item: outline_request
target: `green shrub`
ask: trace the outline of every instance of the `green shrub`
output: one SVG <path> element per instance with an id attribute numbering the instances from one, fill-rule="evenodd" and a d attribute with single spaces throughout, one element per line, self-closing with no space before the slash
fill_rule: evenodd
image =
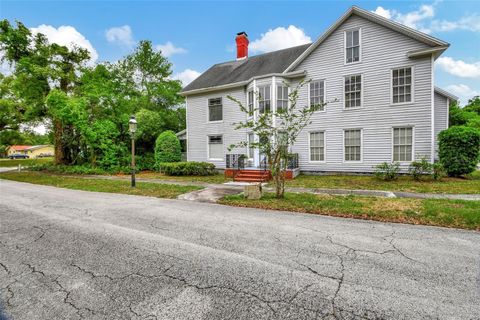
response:
<path id="1" fill-rule="evenodd" d="M 424 157 L 422 157 L 420 161 L 412 161 L 409 167 L 409 174 L 412 175 L 413 179 L 418 181 L 420 180 L 422 176 L 432 174 L 432 164 Z"/>
<path id="2" fill-rule="evenodd" d="M 450 176 L 459 176 L 470 173 L 475 170 L 480 158 L 480 131 L 475 128 L 460 126 L 455 126 L 442 131 L 439 135 L 439 155 L 440 161 L 445 169 L 446 173 Z"/>
<path id="3" fill-rule="evenodd" d="M 163 163 L 160 165 L 160 169 L 164 174 L 172 176 L 187 176 L 191 175 L 202 176 L 213 175 L 217 173 L 215 169 L 215 165 L 210 163 L 204 162 L 172 162 L 170 163 Z"/>
<path id="4" fill-rule="evenodd" d="M 177 162 L 181 161 L 181 147 L 180 142 L 173 131 L 168 130 L 161 133 L 156 140 L 155 151 L 155 161 L 158 168 L 162 163 Z"/>
<path id="5" fill-rule="evenodd" d="M 435 180 L 440 180 L 447 175 L 443 166 L 440 162 L 435 162 L 432 166 L 432 178 Z"/>
<path id="6" fill-rule="evenodd" d="M 131 168 L 123 166 L 114 166 L 107 169 L 104 169 L 100 167 L 95 167 L 86 164 L 82 165 L 73 165 L 69 166 L 65 165 L 41 164 L 42 165 L 29 166 L 29 171 L 45 171 L 50 173 L 67 174 L 97 175 L 108 174 L 127 173 L 131 173 Z"/>
<path id="7" fill-rule="evenodd" d="M 379 179 L 385 180 L 387 181 L 396 180 L 398 176 L 398 174 L 400 170 L 400 164 L 397 162 L 390 163 L 384 162 L 375 166 L 375 176 Z"/>
<path id="8" fill-rule="evenodd" d="M 152 171 L 156 169 L 156 163 L 154 153 L 148 153 L 141 155 L 137 155 L 135 156 L 136 168 L 137 171 L 150 170 Z"/>

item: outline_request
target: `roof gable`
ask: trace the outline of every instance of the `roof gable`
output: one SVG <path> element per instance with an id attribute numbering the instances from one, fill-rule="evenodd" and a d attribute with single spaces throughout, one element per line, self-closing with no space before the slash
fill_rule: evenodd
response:
<path id="1" fill-rule="evenodd" d="M 326 32 L 319 37 L 315 42 L 298 57 L 284 72 L 288 72 L 292 71 L 337 29 L 350 17 L 354 14 L 373 22 L 393 30 L 430 46 L 437 50 L 437 46 L 440 50 L 444 50 L 450 45 L 443 41 L 419 31 L 405 26 L 392 20 L 383 17 L 379 15 L 362 9 L 355 6 L 353 6 L 332 25 L 328 28 Z"/>

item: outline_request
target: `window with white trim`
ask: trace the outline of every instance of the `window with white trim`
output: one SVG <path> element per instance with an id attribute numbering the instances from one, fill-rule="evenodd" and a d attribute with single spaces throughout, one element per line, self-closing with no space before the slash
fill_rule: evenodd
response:
<path id="1" fill-rule="evenodd" d="M 309 103 L 310 107 L 316 107 L 319 109 L 316 111 L 324 111 L 324 105 L 323 105 L 325 97 L 325 84 L 324 80 L 316 80 L 318 81 L 314 81 L 310 82 L 309 87 Z"/>
<path id="2" fill-rule="evenodd" d="M 255 150 L 253 146 L 252 145 L 254 142 L 254 135 L 253 133 L 249 133 L 248 136 L 248 157 L 249 159 L 253 159 L 254 157 L 254 150 Z"/>
<path id="3" fill-rule="evenodd" d="M 309 134 L 310 156 L 310 161 L 324 161 L 325 159 L 325 135 L 323 131 L 319 131 L 317 132 L 310 132 Z"/>
<path id="4" fill-rule="evenodd" d="M 353 75 L 344 77 L 345 107 L 346 109 L 351 108 L 361 107 L 362 101 L 362 96 L 361 98 L 362 90 L 362 75 Z"/>
<path id="5" fill-rule="evenodd" d="M 288 95 L 288 87 L 286 86 L 278 85 L 277 88 L 277 111 L 279 111 L 286 110 L 288 107 L 289 96 Z"/>
<path id="6" fill-rule="evenodd" d="M 209 159 L 223 159 L 223 136 L 221 135 L 216 135 L 214 136 L 208 136 L 208 143 Z"/>
<path id="7" fill-rule="evenodd" d="M 254 94 L 253 90 L 249 90 L 251 91 L 248 91 L 248 109 L 250 113 L 253 113 L 254 107 Z"/>
<path id="8" fill-rule="evenodd" d="M 361 136 L 361 129 L 357 129 L 353 130 L 344 130 L 344 161 L 361 161 L 361 145 L 362 141 Z"/>
<path id="9" fill-rule="evenodd" d="M 271 108 L 271 94 L 270 90 L 272 86 L 268 85 L 267 86 L 263 86 L 258 88 L 258 93 L 259 113 L 261 114 L 270 112 Z"/>
<path id="10" fill-rule="evenodd" d="M 403 128 L 393 128 L 393 161 L 412 161 L 413 155 L 413 128 L 409 127 Z"/>
<path id="11" fill-rule="evenodd" d="M 220 121 L 223 119 L 223 115 L 222 98 L 220 97 L 221 98 L 216 98 L 208 99 L 209 120 L 210 121 Z"/>
<path id="12" fill-rule="evenodd" d="M 360 61 L 360 29 L 355 29 L 357 30 L 351 30 L 345 31 L 345 53 L 346 63 L 351 63 Z"/>
<path id="13" fill-rule="evenodd" d="M 392 103 L 397 103 L 412 102 L 412 67 L 406 67 L 404 68 L 392 69 Z"/>

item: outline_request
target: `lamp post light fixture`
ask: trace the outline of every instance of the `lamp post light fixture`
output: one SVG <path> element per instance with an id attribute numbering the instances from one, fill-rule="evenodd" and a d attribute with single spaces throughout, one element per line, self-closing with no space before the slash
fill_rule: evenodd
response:
<path id="1" fill-rule="evenodd" d="M 129 131 L 131 135 L 131 167 L 132 171 L 131 180 L 131 186 L 134 187 L 136 186 L 135 175 L 135 134 L 137 127 L 137 122 L 135 116 L 131 116 L 130 120 L 129 121 Z"/>

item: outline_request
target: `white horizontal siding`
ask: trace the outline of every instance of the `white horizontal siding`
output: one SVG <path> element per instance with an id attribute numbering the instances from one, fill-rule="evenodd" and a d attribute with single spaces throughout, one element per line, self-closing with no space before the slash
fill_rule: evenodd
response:
<path id="1" fill-rule="evenodd" d="M 434 117 L 435 149 L 435 158 L 438 159 L 438 135 L 441 131 L 446 129 L 448 126 L 448 108 L 449 110 L 448 102 L 448 98 L 435 92 L 434 99 Z"/>
<path id="2" fill-rule="evenodd" d="M 292 151 L 299 153 L 301 169 L 307 171 L 340 171 L 361 172 L 372 171 L 372 167 L 379 163 L 392 160 L 392 127 L 409 126 L 414 127 L 415 135 L 414 149 L 417 157 L 425 156 L 429 157 L 431 152 L 431 61 L 430 57 L 410 61 L 406 56 L 407 51 L 426 48 L 426 45 L 357 16 L 352 16 L 328 38 L 308 57 L 295 70 L 306 70 L 308 79 L 325 79 L 327 101 L 338 99 L 338 101 L 329 103 L 325 112 L 318 112 L 312 118 L 312 122 L 299 137 Z M 391 105 L 391 68 L 412 65 L 414 73 L 414 103 L 401 105 Z M 343 110 L 343 95 L 344 75 L 362 74 L 363 92 L 363 108 L 354 110 Z M 343 129 L 361 128 L 363 132 L 362 163 L 349 163 L 343 161 Z M 361 27 L 362 39 L 362 62 L 350 65 L 344 65 L 344 30 Z M 326 163 L 309 163 L 308 131 L 324 130 L 326 134 Z M 303 87 L 299 96 L 299 105 L 306 105 L 308 96 L 307 87 Z"/>
<path id="3" fill-rule="evenodd" d="M 188 161 L 206 161 L 214 164 L 219 168 L 225 168 L 225 157 L 221 160 L 208 160 L 208 135 L 223 135 L 224 154 L 231 153 L 245 153 L 246 149 L 228 151 L 228 147 L 233 144 L 246 140 L 246 130 L 235 130 L 233 123 L 245 120 L 245 114 L 241 112 L 237 104 L 226 97 L 231 96 L 246 104 L 246 96 L 244 88 L 237 88 L 229 91 L 193 96 L 189 96 L 187 100 L 187 145 L 188 143 L 187 157 Z M 208 99 L 222 97 L 223 111 L 223 122 L 208 122 Z"/>

